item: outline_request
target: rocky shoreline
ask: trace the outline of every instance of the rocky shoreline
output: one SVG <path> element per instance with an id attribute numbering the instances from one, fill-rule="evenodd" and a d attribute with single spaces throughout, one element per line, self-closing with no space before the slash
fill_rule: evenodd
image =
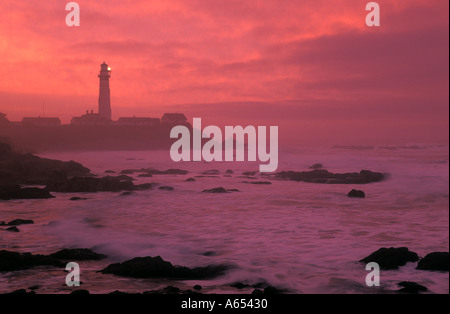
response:
<path id="1" fill-rule="evenodd" d="M 366 184 L 371 183 L 380 182 L 386 179 L 388 175 L 383 173 L 368 171 L 370 170 L 362 170 L 358 173 L 340 173 L 336 174 L 324 169 L 316 169 L 311 171 L 301 172 L 290 171 L 280 172 L 276 174 L 277 178 L 301 182 L 315 183 L 326 184 Z"/>
<path id="2" fill-rule="evenodd" d="M 119 263 L 110 264 L 102 269 L 97 269 L 98 273 L 115 275 L 119 277 L 138 278 L 188 280 L 202 280 L 215 278 L 225 275 L 227 271 L 233 269 L 233 265 L 222 264 L 191 268 L 173 265 L 159 256 L 153 257 L 138 257 Z M 63 270 L 68 261 L 97 261 L 107 259 L 106 255 L 97 253 L 89 249 L 75 249 L 64 249 L 48 255 L 12 252 L 4 250 L 0 251 L 0 272 L 9 272 L 32 269 L 38 267 L 57 267 Z M 411 262 L 418 262 L 416 269 L 422 271 L 449 272 L 449 252 L 432 252 L 421 258 L 414 252 L 405 247 L 392 248 L 381 248 L 358 262 L 366 264 L 373 262 L 377 262 L 382 270 L 394 270 Z M 241 282 L 233 282 L 223 286 L 235 288 L 237 293 L 244 292 L 254 294 L 288 294 L 293 292 L 286 289 L 272 286 L 264 281 L 256 284 L 248 284 Z M 172 285 L 157 290 L 143 291 L 142 294 L 199 294 L 204 293 L 201 285 L 196 285 L 189 289 L 184 290 Z M 428 288 L 418 283 L 410 281 L 398 282 L 399 290 L 382 290 L 386 293 L 405 293 L 412 294 L 429 292 Z M 35 294 L 39 287 L 35 284 L 34 289 L 20 289 L 4 294 Z M 90 294 L 89 290 L 78 288 L 72 289 L 71 294 Z M 109 294 L 130 294 L 124 291 L 114 290 Z"/>
<path id="3" fill-rule="evenodd" d="M 66 162 L 42 158 L 29 154 L 20 154 L 13 151 L 9 145 L 0 143 L 0 200 L 5 201 L 20 199 L 43 199 L 56 197 L 51 193 L 77 193 L 120 192 L 125 196 L 141 191 L 151 190 L 157 185 L 159 190 L 169 193 L 178 193 L 173 186 L 153 183 L 135 184 L 135 175 L 139 178 L 151 178 L 162 175 L 187 176 L 189 171 L 179 169 L 159 170 L 147 168 L 135 169 L 127 169 L 120 171 L 107 170 L 105 177 L 96 177 L 89 169 L 74 161 Z M 224 263 L 191 268 L 175 265 L 158 256 L 139 256 L 132 259 L 105 265 L 97 270 L 99 274 L 130 278 L 149 279 L 204 280 L 223 276 L 237 266 Z M 281 180 L 319 184 L 346 184 L 357 185 L 381 182 L 388 178 L 388 174 L 364 170 L 352 173 L 332 173 L 322 168 L 321 163 L 310 166 L 311 171 L 287 171 L 269 175 L 256 172 L 244 172 L 236 175 L 231 169 L 224 172 L 213 170 L 204 171 L 201 176 L 186 178 L 185 182 L 195 182 L 201 178 L 216 177 L 229 177 L 246 178 L 240 183 L 268 188 Z M 64 269 L 67 261 L 99 261 L 107 259 L 106 255 L 100 254 L 88 249 L 63 249 L 57 252 L 46 255 L 14 252 L 5 250 L 0 251 L 0 273 L 31 270 L 37 267 L 55 267 Z M 432 252 L 421 258 L 418 254 L 406 248 L 381 248 L 358 262 L 363 263 L 377 262 L 382 270 L 395 270 L 409 263 L 417 263 L 416 271 L 430 271 L 449 272 L 449 252 Z M 282 287 L 276 287 L 264 282 L 253 284 L 242 282 L 232 282 L 225 286 L 236 289 L 236 293 L 275 294 L 292 292 Z M 143 291 L 143 294 L 188 294 L 206 293 L 199 284 L 189 289 L 182 289 L 172 285 L 157 290 Z M 411 281 L 398 282 L 399 290 L 382 291 L 388 293 L 428 293 L 428 288 L 421 284 Z M 233 194 L 241 191 L 235 188 L 214 187 L 197 190 L 207 197 L 215 198 L 220 196 L 205 194 Z M 0 221 L 0 231 L 19 232 L 18 226 L 34 223 L 33 220 L 15 219 L 7 223 Z M 366 194 L 360 190 L 352 189 L 348 194 L 342 193 L 342 197 L 365 198 Z M 15 294 L 34 294 L 38 289 L 27 288 L 11 292 Z M 74 289 L 73 294 L 89 294 L 87 289 Z M 82 201 L 88 198 L 75 196 L 69 199 L 75 201 Z M 125 294 L 128 292 L 116 290 L 110 294 Z M 31 187 L 27 185 L 37 185 L 43 187 Z"/>
<path id="4" fill-rule="evenodd" d="M 123 191 L 127 192 L 152 189 L 155 185 L 150 183 L 136 185 L 132 182 L 136 179 L 128 175 L 138 174 L 137 178 L 152 177 L 158 175 L 187 175 L 188 171 L 180 169 L 159 170 L 150 168 L 132 169 L 121 170 L 117 176 L 112 176 L 118 172 L 111 170 L 106 170 L 107 177 L 98 177 L 93 175 L 89 169 L 74 161 L 65 162 L 43 158 L 30 154 L 21 154 L 14 152 L 8 144 L 0 143 L 0 200 L 27 199 L 38 199 L 55 198 L 50 192 L 72 193 L 119 192 Z M 365 184 L 383 181 L 387 178 L 387 174 L 362 169 L 359 173 L 347 173 L 335 174 L 323 169 L 321 163 L 309 167 L 314 170 L 301 172 L 291 171 L 279 172 L 271 175 L 259 174 L 267 180 L 258 180 L 257 172 L 243 172 L 241 177 L 248 180 L 241 182 L 256 185 L 273 185 L 268 179 L 289 180 L 293 181 L 323 184 Z M 240 191 L 235 189 L 220 187 L 202 190 L 203 192 L 214 193 L 226 193 Z M 220 177 L 220 171 L 215 169 L 204 171 L 202 175 L 195 178 L 207 177 Z M 234 172 L 228 169 L 223 177 L 230 177 Z M 159 189 L 174 191 L 173 187 L 164 186 Z M 44 188 L 36 187 L 28 187 L 28 185 L 46 186 Z M 185 181 L 196 181 L 194 178 L 189 178 Z"/>

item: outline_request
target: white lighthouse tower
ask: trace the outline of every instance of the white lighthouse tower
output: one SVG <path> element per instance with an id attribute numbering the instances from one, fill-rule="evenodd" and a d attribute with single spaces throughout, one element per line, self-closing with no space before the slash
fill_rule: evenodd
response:
<path id="1" fill-rule="evenodd" d="M 110 94 L 109 79 L 111 75 L 111 69 L 104 61 L 102 65 L 101 63 L 101 68 L 100 72 L 98 76 L 100 81 L 99 94 L 98 104 L 99 106 L 99 117 L 108 121 L 111 121 L 111 113 Z"/>

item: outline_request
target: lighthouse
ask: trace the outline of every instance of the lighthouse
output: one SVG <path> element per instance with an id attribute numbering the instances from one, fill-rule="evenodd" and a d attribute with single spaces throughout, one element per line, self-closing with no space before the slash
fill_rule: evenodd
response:
<path id="1" fill-rule="evenodd" d="M 111 113 L 110 94 L 109 79 L 111 75 L 111 69 L 104 61 L 101 65 L 101 69 L 99 75 L 98 75 L 100 83 L 99 88 L 99 97 L 98 101 L 99 109 L 99 117 L 108 121 L 111 121 Z"/>

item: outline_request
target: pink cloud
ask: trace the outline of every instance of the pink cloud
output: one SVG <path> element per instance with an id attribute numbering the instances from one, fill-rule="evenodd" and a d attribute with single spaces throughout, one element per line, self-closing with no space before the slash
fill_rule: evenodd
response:
<path id="1" fill-rule="evenodd" d="M 0 98 L 0 111 L 6 111 L 14 120 L 40 111 L 42 99 L 47 99 L 47 109 L 67 122 L 73 116 L 95 107 L 98 90 L 97 73 L 100 62 L 107 61 L 113 68 L 111 83 L 114 118 L 134 114 L 160 116 L 165 111 L 181 109 L 192 115 L 203 115 L 215 123 L 226 123 L 230 120 L 253 123 L 264 122 L 286 126 L 290 134 L 300 129 L 312 133 L 331 125 L 348 136 L 351 132 L 341 126 L 344 119 L 353 121 L 347 124 L 360 128 L 374 124 L 389 126 L 380 138 L 398 134 L 398 141 L 421 136 L 433 141 L 448 125 L 448 65 L 448 1 L 379 1 L 382 9 L 382 28 L 370 29 L 364 25 L 366 1 L 279 1 L 198 0 L 146 1 L 78 1 L 82 11 L 82 27 L 70 28 L 63 24 L 66 12 L 61 1 L 30 2 L 5 0 L 0 3 Z M 410 126 L 412 134 L 406 136 L 403 129 Z M 449 140 L 447 136 L 439 136 L 440 140 Z M 419 130 L 414 131 L 414 125 L 420 125 Z"/>

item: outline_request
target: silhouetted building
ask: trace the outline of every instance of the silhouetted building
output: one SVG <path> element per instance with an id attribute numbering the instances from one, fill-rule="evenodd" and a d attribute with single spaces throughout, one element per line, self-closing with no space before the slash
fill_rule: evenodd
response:
<path id="1" fill-rule="evenodd" d="M 0 113 L 0 124 L 8 124 L 11 122 L 6 118 L 6 114 Z"/>
<path id="2" fill-rule="evenodd" d="M 99 88 L 98 110 L 100 118 L 111 121 L 111 113 L 110 92 L 109 81 L 111 70 L 104 61 L 101 65 L 101 69 L 99 75 L 98 75 L 100 83 Z"/>
<path id="3" fill-rule="evenodd" d="M 166 126 L 179 125 L 186 125 L 188 124 L 187 119 L 185 115 L 181 113 L 165 113 L 162 118 L 161 121 L 162 125 Z"/>
<path id="4" fill-rule="evenodd" d="M 74 125 L 94 126 L 101 125 L 109 125 L 111 122 L 108 120 L 101 118 L 99 114 L 92 112 L 86 111 L 86 114 L 85 114 L 80 117 L 73 117 L 71 120 L 71 124 Z"/>
<path id="5" fill-rule="evenodd" d="M 100 126 L 106 125 L 119 126 L 143 126 L 154 127 L 182 125 L 190 126 L 185 115 L 181 113 L 165 113 L 161 120 L 157 118 L 143 117 L 122 117 L 117 121 L 111 121 L 111 109 L 110 94 L 109 79 L 111 75 L 111 69 L 104 61 L 98 76 L 100 82 L 98 104 L 98 113 L 88 112 L 80 117 L 73 117 L 71 121 L 71 125 Z"/>
<path id="6" fill-rule="evenodd" d="M 124 126 L 145 126 L 158 127 L 162 124 L 159 118 L 136 117 L 121 117 L 115 124 L 115 125 Z"/>
<path id="7" fill-rule="evenodd" d="M 92 109 L 91 112 L 88 112 L 80 117 L 73 117 L 71 121 L 71 125 L 84 125 L 88 126 L 99 125 L 111 125 L 111 113 L 110 92 L 109 81 L 111 70 L 105 62 L 102 63 L 99 75 L 99 88 L 98 109 L 98 113 L 94 113 Z"/>
<path id="8" fill-rule="evenodd" d="M 59 118 L 35 117 L 24 117 L 22 120 L 22 125 L 27 126 L 60 126 L 61 122 Z"/>

